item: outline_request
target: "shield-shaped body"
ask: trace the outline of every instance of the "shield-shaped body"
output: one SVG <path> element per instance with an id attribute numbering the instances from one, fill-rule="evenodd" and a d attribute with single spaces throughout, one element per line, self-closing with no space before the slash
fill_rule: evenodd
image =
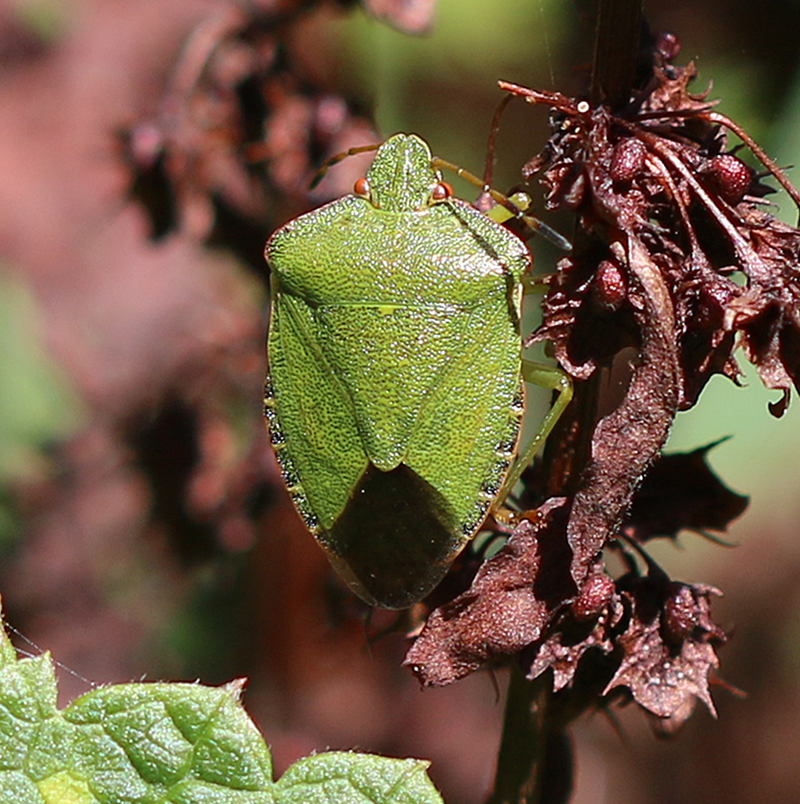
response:
<path id="1" fill-rule="evenodd" d="M 448 196 L 426 143 L 414 135 L 395 135 L 379 148 L 360 195 L 349 195 L 287 223 L 270 237 L 265 252 L 272 271 L 272 304 L 268 348 L 269 371 L 265 403 L 269 434 L 296 507 L 342 577 L 365 601 L 388 608 L 404 608 L 428 595 L 478 528 L 499 491 L 514 455 L 523 409 L 520 348 L 521 277 L 531 262 L 526 244 L 465 202 Z"/>

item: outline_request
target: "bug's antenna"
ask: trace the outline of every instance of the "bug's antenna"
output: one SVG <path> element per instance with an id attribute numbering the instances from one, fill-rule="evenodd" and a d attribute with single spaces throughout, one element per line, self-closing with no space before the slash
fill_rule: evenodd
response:
<path id="1" fill-rule="evenodd" d="M 378 150 L 383 143 L 378 143 L 362 146 L 357 146 L 335 155 L 325 160 L 313 178 L 309 186 L 312 190 L 317 186 L 327 173 L 330 168 L 347 158 L 351 156 L 366 152 Z"/>
<path id="2" fill-rule="evenodd" d="M 496 144 L 496 140 L 499 129 L 500 121 L 506 107 L 514 95 L 508 94 L 499 102 L 493 115 L 487 146 L 487 154 L 484 172 L 484 184 L 491 187 L 493 183 L 493 177 L 494 157 Z"/>

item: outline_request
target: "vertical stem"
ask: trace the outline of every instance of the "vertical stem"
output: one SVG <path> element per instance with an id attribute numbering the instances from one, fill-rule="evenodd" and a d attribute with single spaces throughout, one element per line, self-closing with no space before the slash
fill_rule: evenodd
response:
<path id="1" fill-rule="evenodd" d="M 502 738 L 498 757 L 495 788 L 486 804 L 539 804 L 541 789 L 540 773 L 544 757 L 544 748 L 546 740 L 547 676 L 529 682 L 515 664 L 512 668 L 507 695 Z"/>
<path id="2" fill-rule="evenodd" d="M 552 717 L 552 679 L 548 673 L 532 681 L 527 680 L 517 666 L 513 666 L 508 690 L 503 733 L 497 765 L 495 788 L 486 804 L 563 804 L 568 800 L 572 785 L 571 746 L 560 727 L 561 719 Z"/>
<path id="3" fill-rule="evenodd" d="M 552 677 L 548 672 L 530 682 L 515 664 L 511 670 L 494 790 L 486 804 L 566 804 L 571 793 L 573 770 L 571 746 L 565 732 L 569 716 L 560 706 L 552 691 Z M 625 105 L 630 99 L 634 83 L 643 22 L 642 12 L 643 0 L 598 0 L 596 33 L 591 92 L 593 105 L 603 103 L 614 109 Z M 544 451 L 544 470 L 553 469 L 547 491 L 552 495 L 573 492 L 582 467 L 590 452 L 591 439 L 599 401 L 598 378 L 588 382 L 576 383 L 570 422 L 559 422 L 550 440 L 554 442 L 553 449 Z"/>
<path id="4" fill-rule="evenodd" d="M 605 103 L 613 109 L 623 106 L 628 102 L 631 89 L 634 84 L 642 21 L 643 0 L 599 0 L 592 77 L 591 96 L 593 104 Z"/>

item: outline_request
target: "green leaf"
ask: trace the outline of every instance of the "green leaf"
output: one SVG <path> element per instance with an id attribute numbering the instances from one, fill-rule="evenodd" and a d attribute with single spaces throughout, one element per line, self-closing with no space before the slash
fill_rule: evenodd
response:
<path id="1" fill-rule="evenodd" d="M 342 752 L 322 754 L 298 761 L 277 783 L 273 782 L 271 757 L 265 742 L 240 703 L 243 681 L 235 681 L 218 688 L 186 683 L 136 683 L 105 687 L 88 693 L 59 712 L 56 705 L 57 687 L 51 656 L 18 659 L 4 629 L 0 627 L 0 800 L 23 804 L 294 804 L 441 804 L 441 799 L 426 775 L 427 762 Z"/>
<path id="2" fill-rule="evenodd" d="M 379 756 L 344 752 L 331 752 L 299 760 L 288 769 L 276 784 L 276 804 L 324 804 L 329 801 L 341 804 L 431 804 L 441 803 L 441 798 L 427 776 L 428 761 L 413 759 L 393 759 Z"/>

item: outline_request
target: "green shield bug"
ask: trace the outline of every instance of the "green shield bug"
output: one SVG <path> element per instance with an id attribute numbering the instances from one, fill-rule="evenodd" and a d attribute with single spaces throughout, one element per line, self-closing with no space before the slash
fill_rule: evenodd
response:
<path id="1" fill-rule="evenodd" d="M 269 237 L 264 254 L 271 268 L 272 297 L 265 404 L 268 431 L 294 504 L 339 573 L 366 602 L 388 608 L 404 608 L 426 597 L 479 528 L 491 507 L 501 503 L 569 400 L 571 386 L 562 372 L 521 361 L 520 311 L 523 280 L 532 260 L 525 242 L 469 204 L 453 197 L 427 144 L 416 135 L 397 134 L 380 146 L 365 179 L 357 181 L 355 192 L 290 221 Z M 514 465 L 523 407 L 522 378 L 562 391 L 533 442 Z"/>

